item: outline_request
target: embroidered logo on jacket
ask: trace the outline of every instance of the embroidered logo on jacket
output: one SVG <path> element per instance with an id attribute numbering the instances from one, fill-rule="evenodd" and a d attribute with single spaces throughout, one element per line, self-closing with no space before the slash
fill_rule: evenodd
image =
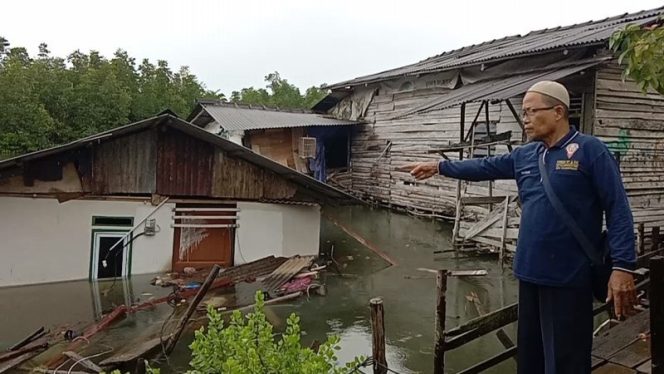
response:
<path id="1" fill-rule="evenodd" d="M 567 158 L 570 159 L 579 148 L 579 145 L 576 143 L 570 143 L 570 144 L 566 146 L 566 150 Z"/>
<path id="2" fill-rule="evenodd" d="M 556 163 L 556 170 L 578 170 L 579 168 L 579 161 L 577 160 L 558 160 Z"/>

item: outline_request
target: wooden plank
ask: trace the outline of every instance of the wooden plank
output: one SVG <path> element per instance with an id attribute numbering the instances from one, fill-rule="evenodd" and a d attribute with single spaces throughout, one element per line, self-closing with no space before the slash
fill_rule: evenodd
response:
<path id="1" fill-rule="evenodd" d="M 517 347 L 512 347 L 490 358 L 461 371 L 457 372 L 457 374 L 475 374 L 480 373 L 510 358 L 510 357 L 514 357 L 517 353 Z"/>
<path id="2" fill-rule="evenodd" d="M 597 357 L 602 358 L 607 360 L 619 351 L 632 343 L 638 339 L 638 334 L 646 332 L 649 328 L 649 315 L 645 312 L 640 312 L 613 328 L 609 330 L 604 334 L 597 337 L 594 341 L 592 354 Z"/>
<path id="3" fill-rule="evenodd" d="M 42 353 L 42 350 L 38 350 L 36 351 L 32 351 L 24 353 L 7 361 L 0 363 L 0 374 L 7 372 L 15 368 L 25 362 L 33 358 Z"/>
<path id="4" fill-rule="evenodd" d="M 637 372 L 632 369 L 621 366 L 608 362 L 601 366 L 591 372 L 594 374 L 632 374 Z"/>
<path id="5" fill-rule="evenodd" d="M 84 367 L 96 373 L 102 372 L 102 368 L 92 362 L 88 359 L 80 355 L 75 352 L 70 351 L 66 351 L 62 354 L 68 357 L 75 362 Z"/>
<path id="6" fill-rule="evenodd" d="M 31 334 L 25 338 L 15 344 L 8 349 L 10 351 L 14 351 L 25 346 L 32 341 L 41 337 L 46 333 L 43 326 L 42 326 Z"/>
<path id="7" fill-rule="evenodd" d="M 136 345 L 130 345 L 122 351 L 115 355 L 100 362 L 101 366 L 115 367 L 127 363 L 133 362 L 142 357 L 144 357 L 152 352 L 161 345 L 161 337 L 157 337 L 142 342 Z"/>
<path id="8" fill-rule="evenodd" d="M 635 368 L 650 359 L 650 351 L 649 342 L 640 339 L 616 353 L 609 361 L 619 365 L 631 368 Z"/>
<path id="9" fill-rule="evenodd" d="M 496 209 L 468 230 L 468 231 L 464 237 L 464 239 L 471 239 L 475 236 L 481 233 L 488 228 L 500 218 L 502 211 L 502 207 Z"/>
<path id="10" fill-rule="evenodd" d="M 445 336 L 452 337 L 457 336 L 477 329 L 483 326 L 492 325 L 497 325 L 496 329 L 505 325 L 516 321 L 518 316 L 518 304 L 515 303 L 487 314 L 473 319 L 455 328 L 449 330 L 445 332 Z"/>
<path id="11" fill-rule="evenodd" d="M 490 245 L 496 247 L 496 251 L 501 246 L 501 242 L 499 240 L 495 240 L 491 239 L 481 236 L 477 236 L 470 240 L 478 243 Z M 505 244 L 505 248 L 509 251 L 514 252 L 516 252 L 516 245 L 512 244 Z"/>
<path id="12" fill-rule="evenodd" d="M 652 362 L 649 360 L 642 364 L 638 367 L 636 369 L 638 373 L 649 374 L 653 373 L 652 372 Z"/>
<path id="13" fill-rule="evenodd" d="M 461 198 L 463 205 L 484 204 L 494 204 L 504 202 L 506 196 L 491 196 L 493 197 L 485 196 L 466 196 Z"/>

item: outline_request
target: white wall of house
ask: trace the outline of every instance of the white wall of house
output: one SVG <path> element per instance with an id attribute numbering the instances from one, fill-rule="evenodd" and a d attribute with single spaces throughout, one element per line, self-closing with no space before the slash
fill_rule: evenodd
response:
<path id="1" fill-rule="evenodd" d="M 238 202 L 239 214 L 239 227 L 237 231 L 235 247 L 234 260 L 236 265 L 255 260 L 271 255 L 279 256 L 308 255 L 318 255 L 319 251 L 320 225 L 321 215 L 319 206 L 309 206 L 274 204 L 270 204 L 250 202 Z"/>
<path id="2" fill-rule="evenodd" d="M 2 238 L 0 249 L 2 256 L 0 263 L 0 286 L 7 286 L 82 279 L 89 278 L 92 249 L 92 216 L 133 217 L 135 224 L 156 208 L 147 201 L 77 200 L 59 203 L 56 199 L 0 196 L 0 234 Z M 159 228 L 155 236 L 140 236 L 132 243 L 131 256 L 131 274 L 159 272 L 170 269 L 171 265 L 173 230 L 170 226 L 173 204 L 166 203 L 153 215 Z M 142 225 L 135 232 L 142 232 Z"/>

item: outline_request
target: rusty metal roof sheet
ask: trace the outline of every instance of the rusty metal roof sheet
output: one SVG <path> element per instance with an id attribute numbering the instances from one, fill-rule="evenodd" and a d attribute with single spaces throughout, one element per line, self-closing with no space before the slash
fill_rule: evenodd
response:
<path id="1" fill-rule="evenodd" d="M 85 147 L 96 142 L 100 142 L 127 134 L 141 131 L 150 127 L 162 125 L 171 127 L 200 140 L 208 143 L 226 152 L 229 156 L 240 158 L 257 166 L 269 170 L 300 187 L 300 191 L 308 194 L 320 201 L 340 203 L 362 203 L 358 198 L 297 171 L 258 154 L 249 149 L 207 131 L 170 114 L 160 115 L 93 135 L 62 145 L 47 149 L 29 153 L 0 161 L 0 175 L 2 170 L 18 166 L 25 161 L 33 160 L 75 149 Z"/>
<path id="2" fill-rule="evenodd" d="M 511 36 L 461 48 L 443 53 L 413 64 L 337 83 L 327 87 L 334 89 L 376 82 L 397 77 L 409 76 L 446 70 L 525 55 L 541 53 L 557 49 L 605 44 L 613 32 L 620 27 L 628 23 L 646 24 L 654 21 L 664 14 L 664 6 L 656 9 L 621 15 L 600 20 L 567 26 L 544 29 L 531 32 L 523 36 L 519 35 Z"/>
<path id="3" fill-rule="evenodd" d="M 271 294 L 279 290 L 280 287 L 287 282 L 302 270 L 309 267 L 313 262 L 316 256 L 295 256 L 290 258 L 275 270 L 267 277 L 263 281 L 263 290 Z"/>
<path id="4" fill-rule="evenodd" d="M 302 127 L 317 126 L 339 126 L 360 124 L 361 122 L 337 119 L 307 111 L 302 111 L 283 110 L 276 108 L 269 108 L 261 106 L 254 106 L 217 102 L 200 102 L 201 108 L 198 110 L 203 110 L 224 129 L 228 131 L 239 130 L 247 130 Z"/>

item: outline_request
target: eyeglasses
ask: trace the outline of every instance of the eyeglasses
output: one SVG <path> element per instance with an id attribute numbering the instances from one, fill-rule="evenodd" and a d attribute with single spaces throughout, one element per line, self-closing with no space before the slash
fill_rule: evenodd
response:
<path id="1" fill-rule="evenodd" d="M 521 114 L 522 117 L 527 117 L 525 116 L 531 117 L 537 113 L 537 112 L 545 110 L 550 110 L 556 107 L 557 106 L 548 106 L 550 107 L 534 108 L 528 108 L 523 110 Z"/>

